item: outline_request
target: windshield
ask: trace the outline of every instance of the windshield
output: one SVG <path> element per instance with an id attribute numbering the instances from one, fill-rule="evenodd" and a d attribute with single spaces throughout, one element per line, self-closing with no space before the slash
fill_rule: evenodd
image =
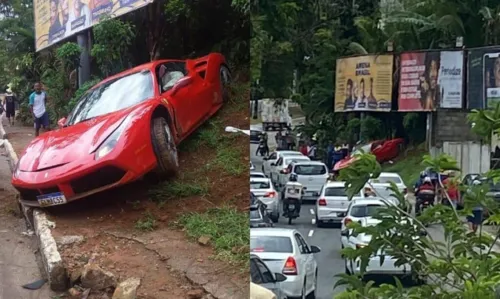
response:
<path id="1" fill-rule="evenodd" d="M 353 217 L 359 218 L 366 217 L 371 217 L 375 215 L 377 211 L 383 207 L 385 207 L 381 205 L 355 205 L 357 206 L 353 206 L 349 214 Z"/>
<path id="2" fill-rule="evenodd" d="M 67 123 L 69 126 L 95 117 L 127 108 L 154 96 L 154 91 L 152 75 L 150 71 L 144 71 L 137 73 L 127 75 L 105 83 L 83 95 L 76 106 L 71 113 Z"/>
<path id="3" fill-rule="evenodd" d="M 268 182 L 261 182 L 251 181 L 250 184 L 250 189 L 269 189 L 270 187 L 270 183 Z"/>
<path id="4" fill-rule="evenodd" d="M 325 197 L 332 196 L 346 197 L 347 195 L 344 187 L 330 187 L 325 189 Z"/>
<path id="5" fill-rule="evenodd" d="M 296 165 L 295 168 L 294 172 L 298 175 L 322 175 L 327 173 L 326 167 L 323 165 Z"/>
<path id="6" fill-rule="evenodd" d="M 382 177 L 382 176 L 375 179 L 372 179 L 372 183 L 381 184 L 390 184 L 390 182 L 392 182 L 396 184 L 401 184 L 402 182 L 400 178 L 392 176 Z"/>
<path id="7" fill-rule="evenodd" d="M 262 236 L 256 237 L 250 237 L 250 252 L 265 252 L 286 253 L 293 253 L 291 241 L 289 237 Z"/>
<path id="8" fill-rule="evenodd" d="M 291 163 L 295 163 L 309 161 L 311 160 L 307 158 L 303 158 L 297 157 L 298 158 L 286 159 L 284 160 L 284 164 L 287 165 L 289 165 Z"/>

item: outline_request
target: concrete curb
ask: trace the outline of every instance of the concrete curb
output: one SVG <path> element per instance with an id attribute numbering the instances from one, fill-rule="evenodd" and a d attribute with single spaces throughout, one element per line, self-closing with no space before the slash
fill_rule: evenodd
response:
<path id="1" fill-rule="evenodd" d="M 67 283 L 69 279 L 60 254 L 58 251 L 56 242 L 51 233 L 51 228 L 53 228 L 55 224 L 49 221 L 45 213 L 39 209 L 33 209 L 20 204 L 20 208 L 27 223 L 35 232 L 43 263 L 44 271 L 48 279 L 50 287 L 53 291 L 65 291 L 67 288 Z M 13 172 L 18 161 L 18 158 L 10 142 L 5 138 L 6 133 L 0 120 L 0 135 L 4 138 L 2 145 L 6 150 L 8 155 L 11 172 Z"/>

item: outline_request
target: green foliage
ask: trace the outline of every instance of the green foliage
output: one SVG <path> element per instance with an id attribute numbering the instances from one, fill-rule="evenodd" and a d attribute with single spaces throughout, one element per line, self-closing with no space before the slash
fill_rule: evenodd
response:
<path id="1" fill-rule="evenodd" d="M 134 40 L 135 34 L 135 26 L 129 23 L 121 21 L 120 19 L 105 19 L 93 28 L 95 41 L 91 50 L 91 54 L 96 60 L 102 72 L 105 77 L 119 72 L 128 67 L 129 59 L 129 48 Z"/>
<path id="2" fill-rule="evenodd" d="M 388 204 L 373 217 L 381 221 L 377 225 L 364 227 L 357 223 L 348 225 L 351 232 L 371 236 L 371 240 L 363 247 L 359 249 L 344 248 L 343 253 L 348 260 L 361 259 L 361 276 L 366 269 L 369 259 L 380 252 L 395 259 L 395 266 L 408 264 L 412 267 L 412 279 L 427 280 L 426 284 L 405 288 L 399 281 L 394 285 L 385 284 L 375 287 L 372 282 L 363 282 L 356 276 L 340 274 L 337 285 L 348 285 L 347 290 L 335 298 L 436 298 L 440 299 L 457 298 L 497 298 L 500 275 L 495 274 L 500 270 L 500 253 L 493 249 L 497 239 L 483 233 L 481 227 L 478 234 L 469 232 L 462 222 L 463 217 L 472 213 L 472 207 L 481 206 L 488 211 L 487 222 L 497 223 L 500 219 L 500 206 L 495 200 L 487 195 L 489 184 L 463 188 L 465 209 L 458 211 L 450 206 L 436 205 L 425 210 L 420 216 L 416 218 L 407 213 L 407 203 L 395 185 L 391 184 L 392 196 L 398 199 L 399 205 Z M 341 179 L 347 181 L 346 188 L 350 198 L 362 188 L 370 178 L 377 177 L 380 171 L 380 166 L 373 155 L 364 153 L 357 156 L 357 160 L 348 168 L 341 171 Z M 441 173 L 448 170 L 459 171 L 457 163 L 451 156 L 443 155 L 433 158 L 429 155 L 424 155 L 421 167 L 428 167 Z M 490 136 L 499 118 L 489 117 L 473 112 L 469 118 L 474 121 L 476 130 L 482 133 L 481 137 Z M 435 240 L 426 228 L 431 224 L 441 226 L 444 233 L 444 242 Z M 500 181 L 500 171 L 492 170 L 485 175 L 494 181 Z M 424 230 L 428 233 L 421 235 Z"/>
<path id="3" fill-rule="evenodd" d="M 66 68 L 72 70 L 78 68 L 80 65 L 80 56 L 82 52 L 82 51 L 81 47 L 77 44 L 75 43 L 69 42 L 64 44 L 56 50 L 56 56 L 63 64 Z"/>
<path id="4" fill-rule="evenodd" d="M 421 116 L 423 114 L 415 113 L 407 113 L 403 118 L 403 125 L 411 145 L 417 144 L 425 141 L 426 131 L 426 127 L 425 118 Z"/>
<path id="5" fill-rule="evenodd" d="M 369 115 L 364 117 L 361 121 L 360 126 L 361 136 L 361 140 L 367 141 L 376 140 L 384 137 L 383 127 L 382 126 L 382 122 L 378 119 L 372 116 Z"/>

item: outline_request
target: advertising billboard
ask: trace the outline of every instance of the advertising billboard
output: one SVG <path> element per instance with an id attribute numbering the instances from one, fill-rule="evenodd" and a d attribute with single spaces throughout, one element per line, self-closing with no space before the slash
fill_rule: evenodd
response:
<path id="1" fill-rule="evenodd" d="M 433 111 L 437 108 L 463 108 L 464 56 L 464 51 L 432 51 L 430 52 L 412 52 L 400 54 L 400 76 L 398 101 L 399 111 Z"/>
<path id="2" fill-rule="evenodd" d="M 34 0 L 35 43 L 36 51 L 41 50 L 63 39 L 99 23 L 103 16 L 117 17 L 142 7 L 154 1 L 152 0 Z"/>
<path id="3" fill-rule="evenodd" d="M 468 103 L 467 108 L 472 109 L 482 109 L 494 107 L 500 100 L 500 47 L 486 47 L 482 48 L 469 49 L 468 53 L 468 60 L 467 101 Z"/>
<path id="4" fill-rule="evenodd" d="M 393 74 L 393 55 L 368 55 L 337 59 L 336 68 L 335 112 L 355 111 L 390 111 L 391 107 Z"/>

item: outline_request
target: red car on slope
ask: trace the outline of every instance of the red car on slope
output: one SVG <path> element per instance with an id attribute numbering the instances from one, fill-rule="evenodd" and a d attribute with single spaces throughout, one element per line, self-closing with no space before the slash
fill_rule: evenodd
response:
<path id="1" fill-rule="evenodd" d="M 378 162 L 381 163 L 391 160 L 397 157 L 401 151 L 404 144 L 404 138 L 395 138 L 397 139 L 385 140 L 380 140 L 374 141 L 364 145 L 358 146 L 356 147 L 366 153 L 371 153 L 376 156 Z M 333 170 L 336 171 L 346 168 L 353 162 L 356 160 L 355 156 L 358 151 L 359 150 L 355 150 L 351 155 L 336 163 Z"/>
<path id="2" fill-rule="evenodd" d="M 123 72 L 104 80 L 84 94 L 68 117 L 59 121 L 59 129 L 45 133 L 34 139 L 27 147 L 19 159 L 12 177 L 12 185 L 21 193 L 21 202 L 27 206 L 39 206 L 43 207 L 62 204 L 99 192 L 135 181 L 151 171 L 162 176 L 174 175 L 178 169 L 177 145 L 219 110 L 228 94 L 228 84 L 230 80 L 230 72 L 223 56 L 217 52 L 200 58 L 191 60 L 161 60 L 148 63 Z"/>

